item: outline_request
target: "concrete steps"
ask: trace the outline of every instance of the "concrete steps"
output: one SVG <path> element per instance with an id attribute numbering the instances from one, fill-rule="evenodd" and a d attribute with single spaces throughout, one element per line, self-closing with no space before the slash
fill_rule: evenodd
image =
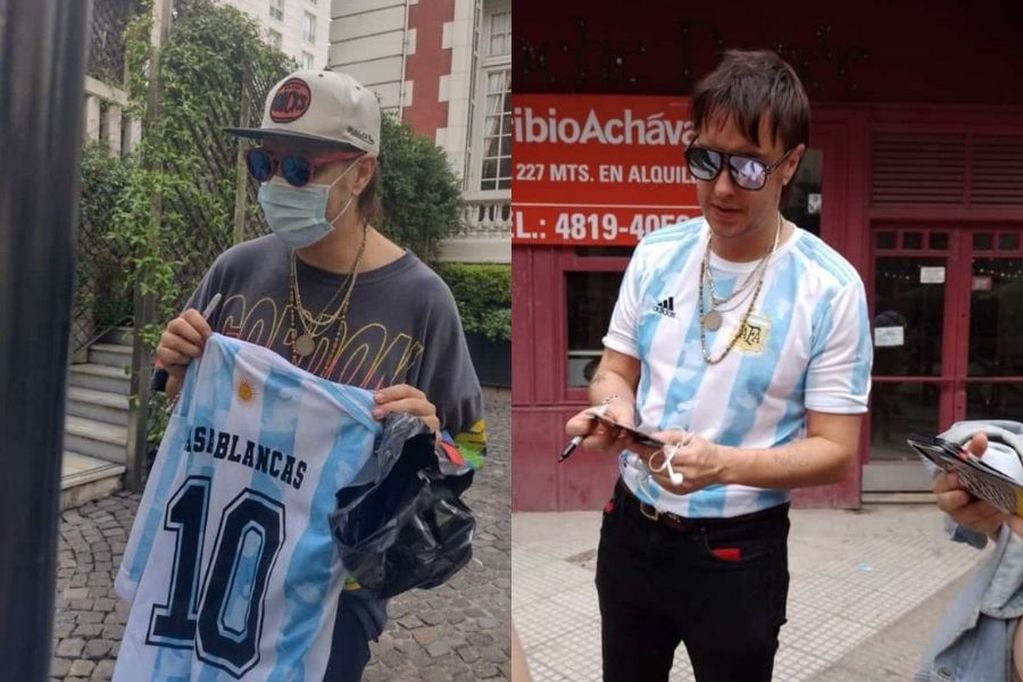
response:
<path id="1" fill-rule="evenodd" d="M 65 423 L 65 450 L 62 469 L 61 509 L 75 507 L 92 500 L 107 496 L 121 489 L 127 455 L 130 379 L 129 373 L 132 359 L 132 328 L 115 328 L 89 347 L 87 354 L 88 362 L 70 366 Z"/>
<path id="2" fill-rule="evenodd" d="M 128 396 L 109 392 L 77 387 L 69 387 L 67 398 L 67 415 L 93 420 L 97 422 L 122 426 L 128 426 Z"/>
<path id="3" fill-rule="evenodd" d="M 71 451 L 118 463 L 124 463 L 126 459 L 127 435 L 127 428 L 75 416 L 67 416 L 65 420 L 65 448 Z"/>
<path id="4" fill-rule="evenodd" d="M 130 383 L 130 377 L 123 369 L 91 363 L 73 365 L 71 368 L 69 386 L 84 388 L 124 395 L 128 395 Z"/>
<path id="5" fill-rule="evenodd" d="M 121 477 L 125 471 L 124 465 L 118 464 L 68 451 L 65 451 L 62 464 L 61 501 L 61 510 L 80 506 L 86 502 L 108 496 L 121 489 L 122 485 Z"/>
<path id="6" fill-rule="evenodd" d="M 132 357 L 132 347 L 118 344 L 101 343 L 91 345 L 88 352 L 88 358 L 90 363 L 118 368 L 124 370 L 130 368 Z"/>

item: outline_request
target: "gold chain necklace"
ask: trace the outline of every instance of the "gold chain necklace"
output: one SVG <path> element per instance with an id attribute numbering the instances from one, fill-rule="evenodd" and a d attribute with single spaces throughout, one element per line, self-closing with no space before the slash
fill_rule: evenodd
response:
<path id="1" fill-rule="evenodd" d="M 340 306 L 332 316 L 324 318 L 326 310 L 331 307 L 341 292 L 345 290 L 350 293 L 357 268 L 365 249 L 368 230 L 364 228 L 363 235 L 353 266 L 353 271 L 347 275 L 345 280 L 337 289 L 332 297 L 324 306 L 319 315 L 315 316 L 302 305 L 300 290 L 298 286 L 295 259 L 295 253 L 292 254 L 292 279 L 294 283 L 299 314 L 307 331 L 311 328 L 316 331 L 328 327 L 337 320 L 342 309 Z"/>
<path id="2" fill-rule="evenodd" d="M 316 349 L 316 337 L 327 330 L 332 323 L 337 322 L 337 326 L 334 343 L 334 353 L 340 346 L 343 322 L 347 313 L 367 241 L 368 227 L 363 224 L 363 235 L 351 272 L 345 281 L 339 286 L 338 290 L 318 316 L 314 317 L 302 304 L 297 275 L 296 255 L 293 251 L 291 260 L 290 297 L 290 323 L 292 339 L 292 363 L 297 365 L 300 359 L 311 355 Z M 338 309 L 330 316 L 324 320 L 324 311 L 333 303 L 341 289 L 345 291 Z M 295 323 L 295 310 L 299 311 L 299 319 L 304 334 L 298 335 Z"/>
<path id="3" fill-rule="evenodd" d="M 699 288 L 699 319 L 701 348 L 705 362 L 712 365 L 720 363 L 730 352 L 740 337 L 757 302 L 763 283 L 766 266 L 761 270 L 756 283 L 750 303 L 724 351 L 716 358 L 711 357 L 707 348 L 706 335 L 707 328 L 714 332 L 721 327 L 721 315 L 715 308 L 705 313 L 705 306 L 704 279 L 709 268 L 710 239 L 708 239 L 707 251 L 701 264 Z M 774 253 L 779 241 L 782 224 L 780 213 L 773 247 L 765 257 L 764 262 L 768 261 Z M 712 319 L 711 315 L 716 315 L 718 319 Z"/>

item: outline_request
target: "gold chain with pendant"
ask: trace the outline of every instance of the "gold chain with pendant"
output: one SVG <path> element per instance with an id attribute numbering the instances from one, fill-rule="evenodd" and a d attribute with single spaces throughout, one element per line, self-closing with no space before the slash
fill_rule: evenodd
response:
<path id="1" fill-rule="evenodd" d="M 708 350 L 706 338 L 706 330 L 717 331 L 720 327 L 723 319 L 718 309 L 712 305 L 711 311 L 705 311 L 705 298 L 704 279 L 709 273 L 709 256 L 711 245 L 709 238 L 704 258 L 701 263 L 699 287 L 698 293 L 699 303 L 699 319 L 701 348 L 705 362 L 712 365 L 720 363 L 730 352 L 740 337 L 757 302 L 762 286 L 767 267 L 766 265 L 777 249 L 783 222 L 779 213 L 779 220 L 773 245 L 771 249 L 761 262 L 765 265 L 760 271 L 754 288 L 752 297 L 740 323 L 737 327 L 724 351 L 716 358 L 712 358 Z"/>
<path id="2" fill-rule="evenodd" d="M 315 351 L 317 337 L 327 330 L 333 323 L 337 322 L 333 352 L 337 352 L 340 346 L 343 322 L 345 320 L 367 242 L 368 226 L 363 225 L 362 239 L 350 273 L 321 312 L 315 316 L 305 308 L 302 302 L 297 273 L 296 255 L 292 251 L 289 293 L 290 303 L 290 324 L 292 343 L 292 363 L 296 365 Z M 334 301 L 342 290 L 344 293 L 340 304 L 332 315 L 324 317 L 326 310 Z M 299 336 L 295 321 L 295 313 L 296 309 L 303 333 Z"/>

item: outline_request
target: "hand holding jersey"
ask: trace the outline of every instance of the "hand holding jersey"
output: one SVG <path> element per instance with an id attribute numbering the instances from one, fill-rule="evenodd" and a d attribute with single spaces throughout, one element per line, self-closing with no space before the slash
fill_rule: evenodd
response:
<path id="1" fill-rule="evenodd" d="M 272 234 L 235 245 L 218 256 L 185 306 L 186 311 L 167 325 L 157 350 L 158 362 L 167 370 L 154 376 L 154 385 L 175 394 L 194 359 L 208 354 L 212 331 L 270 349 L 286 365 L 290 364 L 328 384 L 366 388 L 365 419 L 377 426 L 403 412 L 418 417 L 432 430 L 453 463 L 463 458 L 478 466 L 486 448 L 482 398 L 452 294 L 442 280 L 413 254 L 390 241 L 372 226 L 380 219 L 379 178 L 380 111 L 375 94 L 346 75 L 329 71 L 298 70 L 273 86 L 267 97 L 261 127 L 228 131 L 261 141 L 245 155 L 249 172 L 262 186 L 258 197 Z M 325 607 L 338 605 L 336 619 L 318 620 L 315 627 L 328 632 L 329 665 L 309 678 L 358 679 L 369 657 L 368 641 L 378 636 L 387 621 L 386 601 L 355 585 Z M 337 509 L 334 496 L 323 496 L 307 509 L 319 522 Z M 198 313 L 220 292 L 224 300 L 207 322 Z M 291 639 L 276 655 L 301 656 Z M 283 465 L 278 461 L 277 474 L 284 475 Z M 327 416 L 325 427 L 337 420 Z"/>
<path id="2" fill-rule="evenodd" d="M 382 427 L 369 416 L 373 404 L 370 392 L 326 381 L 294 367 L 269 349 L 215 335 L 208 339 L 202 362 L 190 365 L 184 387 L 160 447 L 135 520 L 115 586 L 120 596 L 132 604 L 114 675 L 114 680 L 221 678 L 220 673 L 268 678 L 301 671 L 300 678 L 321 678 L 331 650 L 331 629 L 344 577 L 326 512 L 340 489 L 360 483 L 371 473 L 374 442 Z"/>
<path id="3" fill-rule="evenodd" d="M 405 413 L 421 418 L 433 434 L 438 434 L 440 426 L 436 408 L 421 390 L 407 384 L 400 384 L 380 389 L 375 393 L 374 398 L 377 405 L 372 412 L 375 419 L 384 419 L 389 413 L 400 412 Z"/>
<path id="4" fill-rule="evenodd" d="M 169 322 L 162 334 L 156 352 L 158 364 L 169 373 L 166 393 L 172 401 L 180 390 L 186 370 L 191 360 L 200 357 L 206 341 L 212 334 L 212 329 L 199 311 L 193 308 L 189 308 Z"/>
<path id="5" fill-rule="evenodd" d="M 169 374 L 166 390 L 168 397 L 173 400 L 179 391 L 185 373 L 191 360 L 201 357 L 206 341 L 213 333 L 208 323 L 196 309 L 190 308 L 169 322 L 162 335 L 155 354 Z M 429 401 L 423 391 L 407 384 L 398 384 L 381 389 L 373 395 L 377 405 L 372 412 L 374 419 L 383 420 L 388 414 L 400 412 L 421 418 L 433 434 L 439 434 L 440 426 L 436 406 Z"/>

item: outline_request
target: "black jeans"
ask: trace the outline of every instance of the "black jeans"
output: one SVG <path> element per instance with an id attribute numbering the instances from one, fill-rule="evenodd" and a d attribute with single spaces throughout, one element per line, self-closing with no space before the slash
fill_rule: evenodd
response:
<path id="1" fill-rule="evenodd" d="M 596 579 L 602 622 L 602 647 L 605 682 L 642 682 L 668 679 L 674 653 L 680 641 L 685 643 L 698 682 L 770 681 L 780 628 L 784 621 L 789 578 L 787 566 L 788 504 L 741 518 L 701 520 L 693 530 L 681 532 L 642 516 L 637 501 L 619 480 L 612 500 L 605 509 L 598 553 Z"/>

